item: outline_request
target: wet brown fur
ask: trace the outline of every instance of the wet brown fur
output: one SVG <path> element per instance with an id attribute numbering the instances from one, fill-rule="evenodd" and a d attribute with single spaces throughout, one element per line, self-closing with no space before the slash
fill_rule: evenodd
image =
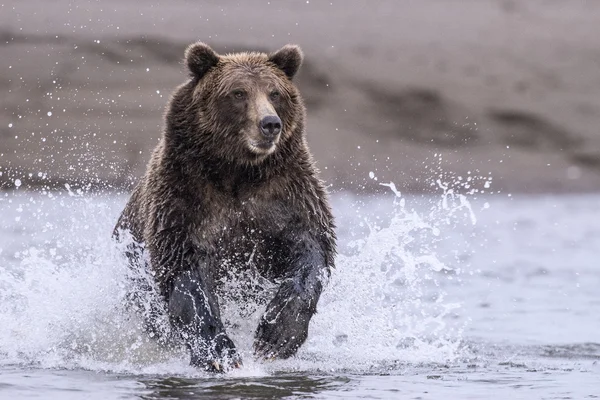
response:
<path id="1" fill-rule="evenodd" d="M 244 53 L 219 56 L 204 44 L 195 44 L 186 51 L 186 58 L 191 74 L 190 80 L 176 89 L 167 108 L 163 137 L 153 153 L 144 178 L 134 190 L 116 226 L 115 235 L 126 229 L 150 256 L 150 265 L 161 294 L 167 303 L 174 290 L 176 277 L 189 270 L 197 270 L 203 283 L 201 289 L 213 293 L 225 261 L 237 260 L 241 269 L 251 253 L 261 275 L 275 282 L 293 280 L 295 285 L 280 290 L 281 303 L 287 293 L 302 300 L 293 313 L 307 313 L 302 326 L 288 328 L 304 331 L 316 307 L 322 284 L 321 280 L 334 265 L 335 245 L 334 223 L 323 184 L 319 179 L 304 136 L 305 110 L 300 94 L 291 79 L 300 65 L 302 55 L 297 48 L 289 46 L 274 54 Z M 272 153 L 255 152 L 247 143 L 260 137 L 258 123 L 261 113 L 274 111 L 282 121 L 282 131 Z M 286 357 L 294 353 L 304 340 L 307 332 L 295 332 L 302 337 L 293 347 L 277 353 L 280 339 L 267 337 L 275 335 L 286 336 L 285 330 L 265 334 L 259 326 L 257 350 L 263 342 L 273 342 L 268 349 L 276 356 Z M 209 296 L 208 313 L 215 316 L 220 331 L 217 297 Z M 244 102 L 236 100 L 231 93 L 238 89 L 247 94 Z M 281 95 L 276 99 L 270 97 L 275 90 Z M 271 307 L 279 307 L 274 298 Z"/>

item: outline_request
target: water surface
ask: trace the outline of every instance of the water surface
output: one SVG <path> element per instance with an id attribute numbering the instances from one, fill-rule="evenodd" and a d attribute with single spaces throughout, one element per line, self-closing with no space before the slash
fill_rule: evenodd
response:
<path id="1" fill-rule="evenodd" d="M 208 375 L 188 366 L 186 352 L 177 346 L 162 347 L 142 332 L 138 318 L 123 305 L 128 286 L 126 265 L 117 246 L 109 239 L 112 228 L 127 196 L 82 193 L 70 189 L 63 192 L 7 192 L 0 195 L 0 398 L 90 399 L 133 398 L 372 398 L 457 399 L 510 398 L 579 399 L 600 397 L 600 291 L 600 266 L 596 250 L 600 248 L 600 195 L 530 197 L 482 196 L 459 197 L 447 192 L 431 196 L 397 196 L 359 197 L 339 192 L 332 199 L 339 226 L 340 248 L 336 269 L 314 317 L 307 342 L 294 359 L 264 363 L 253 360 L 251 353 L 252 335 L 260 310 L 249 316 L 233 304 L 224 305 L 230 333 L 244 357 L 244 368 L 225 375 Z"/>

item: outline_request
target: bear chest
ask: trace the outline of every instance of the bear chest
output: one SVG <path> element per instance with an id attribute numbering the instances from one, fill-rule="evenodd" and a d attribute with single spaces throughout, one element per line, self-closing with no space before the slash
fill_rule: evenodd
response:
<path id="1" fill-rule="evenodd" d="M 231 267 L 236 267 L 258 263 L 262 266 L 266 264 L 271 265 L 276 264 L 287 257 L 286 237 L 295 214 L 289 203 L 279 199 L 249 198 L 241 200 L 222 198 L 215 202 L 201 214 L 196 234 L 201 246 L 218 259 L 219 264 L 227 264 Z"/>

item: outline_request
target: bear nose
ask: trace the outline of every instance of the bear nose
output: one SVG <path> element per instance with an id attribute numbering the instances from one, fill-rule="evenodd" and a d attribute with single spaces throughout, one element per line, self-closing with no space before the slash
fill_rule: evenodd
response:
<path id="1" fill-rule="evenodd" d="M 260 127 L 262 132 L 264 136 L 270 139 L 274 138 L 277 135 L 281 132 L 281 121 L 279 117 L 275 115 L 270 115 L 263 118 L 260 122 Z"/>

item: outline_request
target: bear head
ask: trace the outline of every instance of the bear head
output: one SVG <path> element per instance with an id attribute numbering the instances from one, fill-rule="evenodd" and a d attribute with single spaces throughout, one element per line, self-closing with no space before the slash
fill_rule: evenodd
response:
<path id="1" fill-rule="evenodd" d="M 167 133 L 171 130 L 184 135 L 187 143 L 179 146 L 190 151 L 197 151 L 205 157 L 219 158 L 223 161 L 246 164 L 256 164 L 269 158 L 282 157 L 297 143 L 302 141 L 305 111 L 302 99 L 292 80 L 302 64 L 303 54 L 298 46 L 288 45 L 271 54 L 248 52 L 219 55 L 206 44 L 199 42 L 188 46 L 185 55 L 185 61 L 192 79 L 180 88 L 173 98 L 167 116 Z"/>

